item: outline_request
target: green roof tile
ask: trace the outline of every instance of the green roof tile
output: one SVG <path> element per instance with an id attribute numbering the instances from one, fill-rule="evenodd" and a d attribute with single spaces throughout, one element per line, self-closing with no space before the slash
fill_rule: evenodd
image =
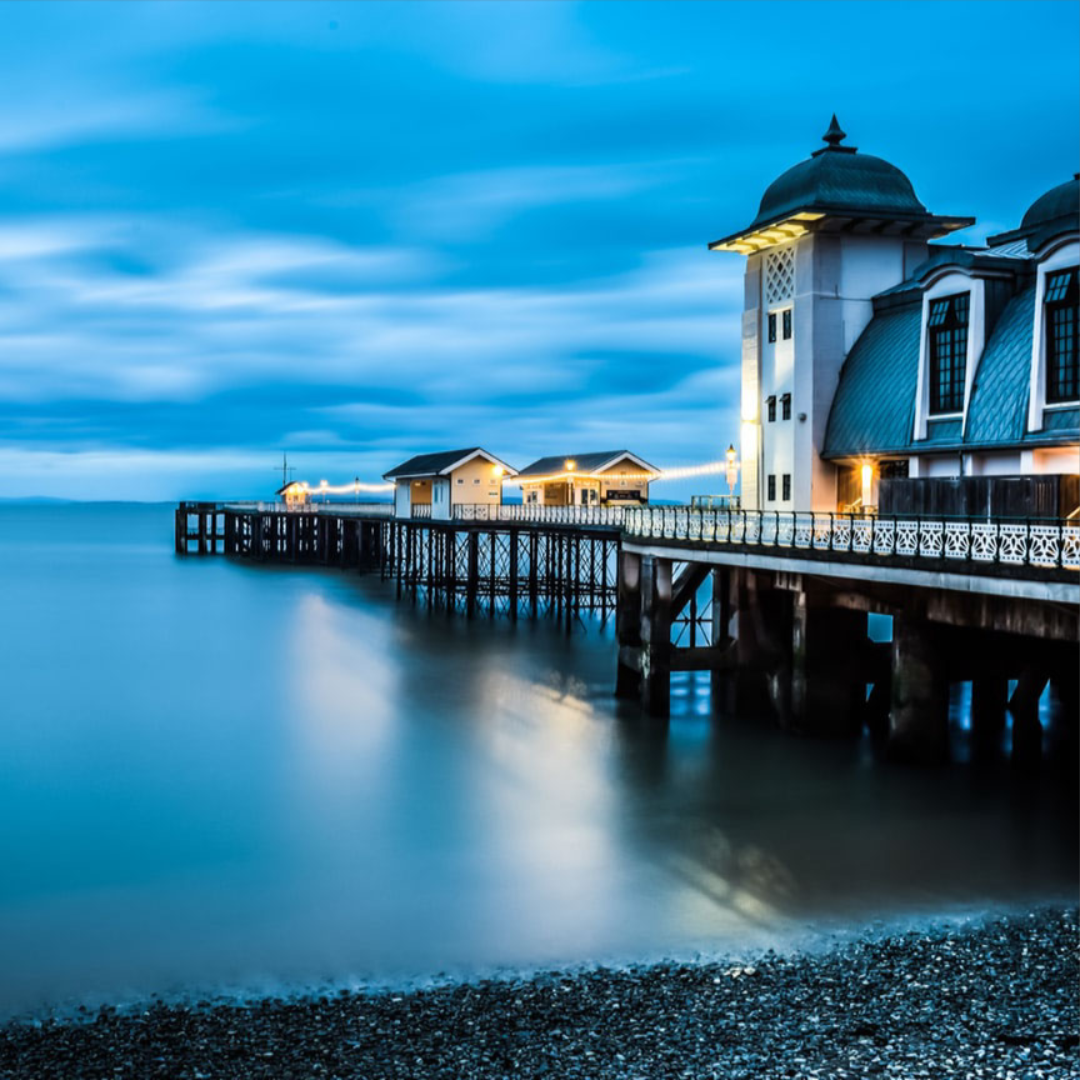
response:
<path id="1" fill-rule="evenodd" d="M 857 341 L 842 368 L 827 427 L 824 454 L 831 457 L 902 451 L 909 448 L 913 429 L 922 307 L 918 302 L 876 314 Z"/>
<path id="2" fill-rule="evenodd" d="M 1013 297 L 1004 309 L 984 350 L 976 372 L 964 438 L 965 445 L 987 445 L 1018 442 L 1024 438 L 1028 408 L 1034 314 L 1035 286 L 1030 286 Z"/>

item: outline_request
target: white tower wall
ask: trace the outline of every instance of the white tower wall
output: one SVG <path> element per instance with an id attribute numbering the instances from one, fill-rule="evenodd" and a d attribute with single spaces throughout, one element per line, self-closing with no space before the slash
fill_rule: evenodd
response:
<path id="1" fill-rule="evenodd" d="M 821 460 L 829 414 L 843 361 L 873 315 L 872 296 L 901 282 L 927 254 L 926 244 L 888 236 L 817 232 L 749 256 L 746 269 L 742 361 L 742 487 L 744 504 L 749 508 L 788 510 L 835 510 L 837 503 L 836 466 Z M 787 253 L 793 254 L 793 275 L 790 288 L 777 287 L 775 275 L 786 267 Z M 791 309 L 791 339 L 783 338 L 783 310 Z M 768 341 L 769 312 L 777 315 L 776 342 Z M 792 394 L 790 419 L 783 419 L 783 395 Z M 783 476 L 791 476 L 791 499 L 784 500 Z M 768 398 L 776 397 L 775 420 L 769 422 Z M 775 498 L 769 499 L 768 476 L 775 476 Z"/>

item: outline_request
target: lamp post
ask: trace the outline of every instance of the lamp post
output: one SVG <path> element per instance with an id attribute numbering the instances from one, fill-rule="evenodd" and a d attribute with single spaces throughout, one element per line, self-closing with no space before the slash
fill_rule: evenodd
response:
<path id="1" fill-rule="evenodd" d="M 327 494 L 328 482 L 325 478 L 320 481 L 320 488 L 322 492 L 323 500 L 323 504 L 325 505 L 327 501 Z"/>
<path id="2" fill-rule="evenodd" d="M 572 507 L 574 503 L 573 474 L 576 467 L 576 461 L 572 459 L 567 459 L 564 463 L 564 467 L 569 475 L 567 480 L 568 488 L 568 504 Z"/>
<path id="3" fill-rule="evenodd" d="M 725 473 L 726 478 L 729 488 L 729 500 L 733 500 L 734 496 L 734 487 L 738 479 L 739 468 L 739 464 L 736 451 L 733 444 L 729 444 L 729 448 L 726 452 L 726 459 L 727 463 Z"/>

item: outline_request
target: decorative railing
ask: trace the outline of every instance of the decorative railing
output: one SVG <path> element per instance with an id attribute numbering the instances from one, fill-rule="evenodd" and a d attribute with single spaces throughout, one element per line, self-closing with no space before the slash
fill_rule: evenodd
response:
<path id="1" fill-rule="evenodd" d="M 318 512 L 336 516 L 375 518 L 392 518 L 394 509 L 393 504 L 385 503 L 352 504 L 332 502 L 328 504 L 319 504 Z"/>
<path id="2" fill-rule="evenodd" d="M 372 503 L 296 502 L 292 503 L 257 501 L 237 501 L 217 504 L 220 510 L 238 513 L 283 514 L 308 514 L 319 513 L 337 516 L 348 516 L 376 518 L 389 518 L 393 516 L 393 505 L 389 503 Z"/>
<path id="3" fill-rule="evenodd" d="M 459 504 L 454 506 L 454 520 L 461 521 L 525 522 L 541 524 L 591 526 L 618 528 L 623 526 L 628 508 L 621 506 L 548 506 L 532 504 L 490 505 L 486 504 Z"/>
<path id="4" fill-rule="evenodd" d="M 410 508 L 410 516 L 414 519 L 432 519 L 432 505 L 430 504 L 413 504 Z"/>
<path id="5" fill-rule="evenodd" d="M 921 558 L 1014 566 L 1080 569 L 1080 521 L 1051 519 L 992 519 L 900 517 L 817 512 L 705 510 L 687 507 L 639 507 L 626 509 L 625 532 L 632 537 L 847 553 L 880 558 Z"/>

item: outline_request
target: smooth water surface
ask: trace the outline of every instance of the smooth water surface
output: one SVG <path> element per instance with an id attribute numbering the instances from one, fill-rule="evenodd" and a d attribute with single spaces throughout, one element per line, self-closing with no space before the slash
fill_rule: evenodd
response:
<path id="1" fill-rule="evenodd" d="M 877 765 L 864 744 L 793 739 L 766 722 L 710 715 L 706 682 L 681 684 L 670 723 L 654 722 L 613 699 L 614 651 L 610 631 L 591 621 L 568 638 L 554 623 L 452 618 L 399 602 L 377 577 L 311 569 L 280 569 L 173 556 L 171 506 L 0 507 L 2 710 L 0 714 L 0 1009 L 34 1008 L 45 1000 L 295 980 L 385 978 L 506 966 L 649 957 L 765 945 L 804 927 L 891 914 L 1042 899 L 1076 891 L 1075 788 L 1056 771 L 1034 785 L 999 767 L 916 770 Z"/>

